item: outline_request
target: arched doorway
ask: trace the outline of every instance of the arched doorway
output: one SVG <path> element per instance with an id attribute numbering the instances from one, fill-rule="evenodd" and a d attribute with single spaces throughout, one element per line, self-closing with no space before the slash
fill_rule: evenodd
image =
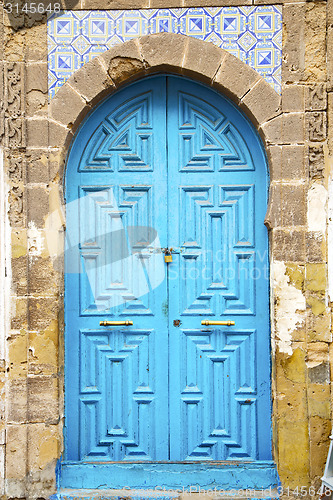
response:
<path id="1" fill-rule="evenodd" d="M 264 220 L 267 204 L 268 181 L 265 155 L 258 136 L 248 121 L 236 107 L 211 89 L 184 78 L 162 75 L 147 78 L 122 89 L 99 105 L 84 122 L 77 134 L 68 158 L 66 179 L 67 237 L 65 288 L 65 398 L 66 404 L 65 459 L 63 463 L 62 486 L 83 488 L 163 485 L 174 487 L 194 484 L 232 488 L 235 472 L 246 469 L 252 471 L 243 482 L 235 481 L 239 488 L 264 488 L 276 484 L 276 473 L 271 457 L 268 240 Z"/>

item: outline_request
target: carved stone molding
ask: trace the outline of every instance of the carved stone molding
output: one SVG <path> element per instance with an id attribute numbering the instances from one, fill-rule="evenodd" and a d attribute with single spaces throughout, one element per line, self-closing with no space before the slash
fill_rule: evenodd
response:
<path id="1" fill-rule="evenodd" d="M 4 116 L 5 120 L 4 137 L 5 146 L 12 147 L 25 147 L 25 134 L 24 111 L 24 67 L 23 63 L 15 62 L 10 62 L 5 64 L 4 73 Z"/>
<path id="2" fill-rule="evenodd" d="M 316 111 L 325 110 L 327 107 L 327 95 L 326 88 L 325 84 L 317 84 L 307 87 L 306 102 L 306 111 Z"/>
<path id="3" fill-rule="evenodd" d="M 326 140 L 326 112 L 316 111 L 314 112 L 310 112 L 306 113 L 307 118 L 308 132 L 309 136 L 308 137 L 311 142 L 320 142 Z"/>
<path id="4" fill-rule="evenodd" d="M 23 209 L 24 207 L 23 203 L 24 197 L 24 166 L 25 160 L 22 159 L 22 157 L 14 156 L 7 154 L 6 157 L 6 167 L 10 188 L 8 196 L 9 206 L 10 204 L 9 217 L 10 221 L 12 225 L 23 225 L 24 221 Z"/>
<path id="5" fill-rule="evenodd" d="M 308 151 L 309 174 L 311 180 L 318 179 L 323 179 L 324 163 L 324 153 L 322 144 L 317 146 L 309 146 Z"/>

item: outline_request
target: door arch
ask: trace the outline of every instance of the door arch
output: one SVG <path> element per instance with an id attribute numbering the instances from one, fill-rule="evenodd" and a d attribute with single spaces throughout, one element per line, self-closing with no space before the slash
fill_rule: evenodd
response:
<path id="1" fill-rule="evenodd" d="M 181 470 L 183 460 L 196 466 L 198 461 L 214 462 L 250 460 L 254 464 L 265 463 L 265 467 L 253 468 L 252 481 L 240 487 L 267 487 L 276 481 L 271 455 L 268 258 L 268 241 L 264 221 L 267 204 L 268 179 L 264 150 L 254 129 L 238 109 L 211 89 L 184 78 L 161 75 L 144 79 L 125 88 L 104 101 L 85 121 L 77 134 L 68 159 L 66 179 L 67 228 L 70 244 L 66 252 L 65 303 L 65 356 L 66 437 L 63 485 L 70 486 L 73 467 L 87 488 L 96 487 L 88 463 L 101 463 L 99 474 L 105 473 L 105 466 L 118 470 L 112 462 L 146 464 L 166 463 L 164 475 L 172 463 Z M 161 248 L 173 248 L 173 263 L 164 264 Z M 134 322 L 123 326 L 99 326 L 103 321 Z M 236 323 L 229 326 L 200 324 L 224 320 Z M 147 486 L 143 468 L 140 477 L 132 480 Z M 225 473 L 219 480 L 230 482 Z M 111 481 L 107 486 L 122 486 Z M 223 471 L 220 463 L 215 473 Z"/>

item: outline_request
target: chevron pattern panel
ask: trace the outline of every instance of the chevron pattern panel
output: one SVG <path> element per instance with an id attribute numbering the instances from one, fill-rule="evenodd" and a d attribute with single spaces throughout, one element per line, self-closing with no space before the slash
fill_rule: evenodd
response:
<path id="1" fill-rule="evenodd" d="M 48 20 L 48 48 L 49 94 L 52 98 L 60 86 L 80 67 L 86 62 L 117 44 L 147 34 L 170 32 L 194 37 L 214 44 L 223 48 L 259 72 L 276 91 L 280 93 L 281 85 L 282 17 L 282 9 L 280 5 L 264 5 L 258 6 L 187 8 L 127 10 L 89 11 L 65 11 L 50 16 Z"/>

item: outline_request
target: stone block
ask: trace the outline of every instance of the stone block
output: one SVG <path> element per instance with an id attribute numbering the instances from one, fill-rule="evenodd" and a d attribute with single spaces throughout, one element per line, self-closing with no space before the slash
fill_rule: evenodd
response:
<path id="1" fill-rule="evenodd" d="M 26 449 L 27 451 L 27 429 L 26 425 L 18 424 L 14 424 L 12 425 L 8 425 L 6 431 L 7 436 L 6 455 L 6 478 L 8 479 L 25 480 L 26 476 L 27 460 Z"/>
<path id="2" fill-rule="evenodd" d="M 300 185 L 286 184 L 281 186 L 282 200 L 282 220 L 283 226 L 298 226 L 306 224 L 306 208 L 307 210 L 306 202 L 305 185 Z"/>
<path id="3" fill-rule="evenodd" d="M 45 225 L 45 219 L 49 213 L 49 194 L 47 189 L 40 187 L 32 187 L 27 189 L 27 210 L 28 224 L 32 223 L 34 227 L 43 228 Z"/>
<path id="4" fill-rule="evenodd" d="M 304 112 L 305 104 L 305 87 L 302 85 L 284 85 L 282 91 L 282 112 Z"/>
<path id="5" fill-rule="evenodd" d="M 28 326 L 27 321 L 28 317 L 27 312 L 27 298 L 23 297 L 18 298 L 14 296 L 10 297 L 11 311 L 11 329 L 18 330 L 22 329 L 26 330 Z"/>
<path id="6" fill-rule="evenodd" d="M 317 477 L 322 477 L 325 466 L 329 445 L 329 437 L 331 430 L 331 422 L 329 418 L 322 418 L 318 416 L 311 416 L 309 419 L 310 455 L 309 453 L 310 463 L 310 473 L 312 478 Z"/>
<path id="7" fill-rule="evenodd" d="M 53 148 L 59 148 L 67 151 L 69 145 L 73 138 L 73 133 L 68 128 L 61 124 L 57 122 L 50 120 L 49 123 L 49 146 Z"/>
<path id="8" fill-rule="evenodd" d="M 305 169 L 304 158 L 304 145 L 282 145 L 282 180 L 304 180 L 306 175 Z"/>
<path id="9" fill-rule="evenodd" d="M 212 81 L 221 65 L 227 58 L 228 54 L 218 47 L 212 44 L 203 42 L 195 38 L 187 38 L 187 45 L 183 62 L 183 70 L 186 75 L 194 75 L 198 78 L 207 83 Z"/>
<path id="10" fill-rule="evenodd" d="M 274 227 L 278 227 L 282 225 L 282 201 L 281 186 L 280 184 L 272 183 L 270 187 L 269 196 L 268 210 L 265 219 L 265 223 L 270 229 Z"/>
<path id="11" fill-rule="evenodd" d="M 307 405 L 305 386 L 291 383 L 287 384 L 287 382 L 284 386 L 284 390 L 285 392 L 281 392 L 280 388 L 277 389 L 280 395 L 277 399 L 277 414 L 279 418 L 286 419 L 294 419 L 298 421 L 303 419 L 306 414 L 307 410 Z"/>
<path id="12" fill-rule="evenodd" d="M 278 261 L 297 262 L 304 262 L 305 256 L 305 234 L 303 230 L 294 229 L 288 230 L 278 229 L 274 229 L 273 243 L 272 248 L 273 258 Z"/>
<path id="13" fill-rule="evenodd" d="M 27 306 L 29 314 L 29 330 L 36 331 L 41 331 L 45 330 L 49 328 L 53 321 L 57 321 L 58 319 L 59 304 L 57 298 L 55 297 L 42 298 L 38 297 L 29 297 Z"/>
<path id="14" fill-rule="evenodd" d="M 19 296 L 24 296 L 27 292 L 27 255 L 16 258 L 12 258 L 11 262 L 12 278 L 12 291 Z"/>
<path id="15" fill-rule="evenodd" d="M 304 63 L 305 67 L 304 76 L 305 80 L 314 82 L 326 81 L 326 1 L 305 2 L 305 42 Z"/>
<path id="16" fill-rule="evenodd" d="M 58 293 L 60 280 L 58 273 L 56 273 L 53 267 L 52 260 L 51 258 L 46 258 L 36 257 L 29 262 L 28 274 L 29 278 L 28 282 L 29 286 L 29 293 L 35 294 L 46 295 L 54 295 Z"/>
<path id="17" fill-rule="evenodd" d="M 40 62 L 28 63 L 26 66 L 26 83 L 25 81 L 26 88 L 26 92 L 28 93 L 33 90 L 39 91 L 43 93 L 48 93 L 48 82 L 47 63 L 39 61 Z"/>
<path id="18" fill-rule="evenodd" d="M 26 78 L 25 82 L 26 90 L 26 111 L 28 116 L 41 115 L 47 114 L 47 101 L 48 81 L 47 62 L 39 62 L 37 63 L 31 63 L 26 65 Z"/>
<path id="19" fill-rule="evenodd" d="M 327 383 L 323 384 L 317 383 L 311 383 L 311 379 L 308 388 L 308 400 L 309 416 L 317 416 L 322 418 L 329 419 L 330 417 L 330 385 Z M 324 370 L 328 369 L 328 363 L 324 363 Z M 329 374 L 326 375 L 329 377 Z"/>
<path id="20" fill-rule="evenodd" d="M 29 458 L 29 465 L 32 478 L 35 473 L 50 468 L 48 472 L 49 480 L 55 487 L 55 466 L 57 461 L 60 456 L 60 442 L 61 428 L 57 425 L 46 425 L 43 423 L 34 423 L 28 425 L 28 438 L 29 446 L 28 450 Z"/>
<path id="21" fill-rule="evenodd" d="M 169 67 L 179 71 L 182 65 L 188 40 L 184 35 L 163 33 L 159 34 L 149 35 L 139 39 L 140 53 L 146 65 L 152 68 L 158 68 Z"/>
<path id="22" fill-rule="evenodd" d="M 332 92 L 333 88 L 333 26 L 331 23 L 327 28 L 327 90 Z"/>
<path id="23" fill-rule="evenodd" d="M 308 308 L 311 308 L 311 311 L 314 316 L 318 316 L 322 315 L 326 313 L 326 301 L 325 297 L 321 293 L 317 294 L 313 292 L 307 292 L 306 295 L 306 303 Z"/>
<path id="24" fill-rule="evenodd" d="M 28 378 L 28 419 L 30 423 L 39 422 L 49 424 L 55 424 L 59 420 L 58 383 L 57 379 L 51 376 L 30 375 Z"/>
<path id="25" fill-rule="evenodd" d="M 116 45 L 110 49 L 102 53 L 99 57 L 100 60 L 105 66 L 107 70 L 109 67 L 110 61 L 116 58 L 132 59 L 136 59 L 143 62 L 143 58 L 141 54 L 138 39 L 132 39 L 124 43 Z"/>
<path id="26" fill-rule="evenodd" d="M 228 96 L 237 102 L 248 92 L 261 77 L 257 72 L 230 54 L 227 54 L 222 64 L 213 80 L 214 85 L 215 85 Z"/>
<path id="27" fill-rule="evenodd" d="M 28 353 L 27 349 L 28 345 L 28 334 L 22 329 L 20 334 L 12 335 L 7 341 L 7 350 L 8 356 L 7 369 L 8 377 L 12 379 L 23 377 L 25 377 L 27 373 L 27 365 Z"/>
<path id="28" fill-rule="evenodd" d="M 329 383 L 330 379 L 330 374 L 329 369 L 330 369 L 328 361 L 326 361 L 316 366 L 308 368 L 309 379 L 310 383 L 321 384 L 325 384 Z"/>
<path id="29" fill-rule="evenodd" d="M 58 322 L 54 319 L 44 332 L 30 332 L 29 348 L 28 371 L 29 375 L 56 375 L 59 370 L 58 367 L 58 335 L 59 337 Z"/>
<path id="30" fill-rule="evenodd" d="M 24 31 L 25 60 L 28 62 L 42 62 L 47 63 L 48 55 L 47 28 L 46 22 L 41 24 L 37 24 Z"/>
<path id="31" fill-rule="evenodd" d="M 305 5 L 295 3 L 287 4 L 284 5 L 283 13 L 284 35 L 285 40 L 283 49 L 284 51 L 284 56 L 282 59 L 282 82 L 296 82 L 300 81 L 303 75 L 304 68 L 305 48 Z"/>
<path id="32" fill-rule="evenodd" d="M 327 287 L 327 265 L 324 263 L 308 263 L 306 266 L 306 270 L 305 289 L 314 292 L 325 292 Z"/>
<path id="33" fill-rule="evenodd" d="M 281 367 L 279 374 L 280 376 L 278 380 L 279 387 L 278 390 L 284 393 L 288 393 L 287 387 L 291 388 L 290 383 L 297 384 L 304 387 L 306 383 L 306 366 L 305 362 L 306 356 L 306 347 L 304 343 L 300 342 L 296 342 L 292 344 L 293 351 L 292 355 L 287 355 L 283 353 L 277 353 L 276 360 L 277 366 Z"/>
<path id="34" fill-rule="evenodd" d="M 97 57 L 87 63 L 72 75 L 68 81 L 68 82 L 80 96 L 84 98 L 88 102 L 92 101 L 110 87 L 115 87 L 107 72 L 105 67 L 100 59 Z"/>
<path id="35" fill-rule="evenodd" d="M 309 342 L 328 342 L 326 343 L 332 342 L 331 321 L 329 310 L 325 310 L 322 315 L 314 315 L 311 310 L 307 310 L 307 332 Z"/>
<path id="36" fill-rule="evenodd" d="M 282 129 L 282 134 L 284 144 L 297 143 L 302 143 L 304 140 L 304 113 L 288 113 L 283 116 Z"/>
<path id="37" fill-rule="evenodd" d="M 290 418 L 284 419 L 279 419 L 278 444 L 278 452 L 279 474 L 282 484 L 288 485 L 291 489 L 301 485 L 306 486 L 310 484 L 309 471 L 309 446 L 308 427 L 307 414 L 302 420 L 297 421 L 290 416 Z"/>
<path id="38" fill-rule="evenodd" d="M 255 123 L 259 125 L 267 121 L 280 113 L 281 99 L 280 97 L 265 80 L 259 80 L 241 100 L 240 104 L 241 108 L 245 108 Z"/>
<path id="39" fill-rule="evenodd" d="M 12 258 L 16 259 L 20 257 L 25 256 L 27 252 L 27 236 L 26 229 L 22 229 L 16 228 L 11 232 Z"/>
<path id="40" fill-rule="evenodd" d="M 48 152 L 44 150 L 28 150 L 26 155 L 27 157 L 27 183 L 40 183 L 47 184 L 49 181 L 48 155 Z"/>
<path id="41" fill-rule="evenodd" d="M 42 118 L 36 119 L 30 118 L 26 120 L 27 142 L 27 146 L 29 147 L 48 148 L 48 121 L 46 118 Z"/>
<path id="42" fill-rule="evenodd" d="M 261 130 L 266 141 L 270 144 L 295 144 L 304 142 L 304 113 L 288 113 L 276 117 L 262 125 Z"/>
<path id="43" fill-rule="evenodd" d="M 38 91 L 31 91 L 26 96 L 26 117 L 42 117 L 47 116 L 48 111 L 47 106 L 48 100 L 47 95 L 42 93 Z"/>
<path id="44" fill-rule="evenodd" d="M 271 183 L 277 181 L 281 181 L 282 177 L 282 147 L 280 146 L 269 146 L 268 148 L 267 146 L 267 151 L 269 167 L 269 171 Z"/>
<path id="45" fill-rule="evenodd" d="M 13 379 L 9 379 L 7 383 L 7 399 L 6 403 L 7 409 L 7 423 L 27 423 L 27 400 L 28 396 L 27 387 L 27 377 L 20 377 Z"/>
<path id="46" fill-rule="evenodd" d="M 113 47 L 99 56 L 101 63 L 105 65 L 109 76 L 114 84 L 118 85 L 125 81 L 144 73 L 146 68 L 146 65 L 143 59 L 137 39 L 133 39 L 123 44 L 120 44 Z"/>
<path id="47" fill-rule="evenodd" d="M 68 83 L 65 83 L 58 91 L 54 98 L 51 100 L 50 107 L 50 117 L 55 121 L 63 125 L 71 127 L 75 122 L 80 120 L 89 109 L 85 101 L 70 87 Z"/>

